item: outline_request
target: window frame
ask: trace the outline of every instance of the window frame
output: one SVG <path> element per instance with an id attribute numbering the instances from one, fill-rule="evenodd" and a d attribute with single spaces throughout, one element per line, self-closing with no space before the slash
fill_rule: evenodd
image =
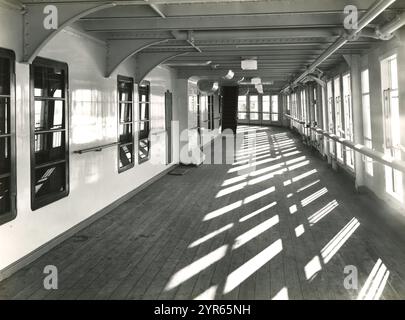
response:
<path id="1" fill-rule="evenodd" d="M 260 113 L 259 98 L 259 94 L 255 94 L 251 95 L 248 95 L 248 120 L 251 121 L 260 121 Z M 254 97 L 254 102 L 256 105 L 257 111 L 252 111 L 251 108 L 252 97 Z M 256 119 L 252 119 L 252 114 L 256 115 Z"/>
<path id="2" fill-rule="evenodd" d="M 261 117 L 263 122 L 271 122 L 271 95 L 269 94 L 263 94 L 262 97 L 262 108 Z M 265 111 L 265 109 L 267 110 L 269 111 Z M 266 119 L 265 117 L 266 115 Z"/>
<path id="3" fill-rule="evenodd" d="M 395 145 L 394 140 L 397 140 L 399 145 L 401 142 L 401 127 L 399 122 L 400 116 L 400 105 L 399 92 L 400 94 L 399 80 L 398 55 L 397 51 L 384 56 L 380 60 L 381 84 L 382 99 L 383 131 L 383 137 L 384 141 L 383 146 L 385 154 L 395 159 L 402 160 L 402 151 Z M 403 201 L 404 187 L 402 183 L 403 181 L 403 173 L 400 171 L 388 166 L 385 166 L 385 191 L 394 198 L 402 203 Z M 398 98 L 398 115 L 393 115 L 394 111 L 392 105 L 394 98 Z M 395 69 L 393 74 L 392 65 L 393 60 L 395 63 Z M 397 97 L 393 96 L 396 91 Z"/>
<path id="4" fill-rule="evenodd" d="M 117 159 L 118 173 L 124 172 L 134 167 L 135 165 L 135 127 L 134 100 L 134 96 L 135 92 L 134 87 L 134 78 L 120 75 L 117 75 L 117 104 L 118 108 L 117 117 Z M 131 120 L 132 134 L 132 142 L 122 142 L 121 144 L 120 137 L 120 125 L 124 124 L 125 125 L 129 124 L 126 122 L 122 123 L 120 118 L 121 116 L 121 103 L 132 103 L 131 112 L 131 116 L 132 122 Z M 132 144 L 132 162 L 126 166 L 120 167 L 120 148 L 123 146 L 129 145 Z M 120 88 L 120 82 L 127 82 L 131 83 L 132 91 L 132 101 L 126 101 L 120 100 L 120 96 L 119 92 Z"/>
<path id="5" fill-rule="evenodd" d="M 341 79 L 342 87 L 341 85 L 343 107 L 342 105 L 343 120 L 343 124 L 344 138 L 354 142 L 354 129 L 353 114 L 352 91 L 352 76 L 350 70 L 341 75 Z M 355 157 L 354 150 L 348 147 L 344 147 L 344 163 L 351 171 L 355 171 Z M 344 94 L 348 93 L 348 95 Z M 347 90 L 348 92 L 345 92 Z"/>
<path id="6" fill-rule="evenodd" d="M 372 131 L 371 114 L 370 86 L 369 75 L 369 69 L 367 68 L 361 71 L 361 83 L 362 103 L 363 129 L 364 145 L 368 148 L 373 149 Z M 373 177 L 374 175 L 373 160 L 370 158 L 365 156 L 365 171 L 369 176 Z"/>
<path id="7" fill-rule="evenodd" d="M 17 183 L 16 174 L 16 106 L 15 102 L 16 92 L 16 84 L 15 65 L 16 57 L 14 51 L 4 48 L 0 48 L 0 57 L 3 58 L 9 59 L 10 63 L 10 84 L 9 95 L 4 95 L 4 97 L 9 96 L 10 114 L 9 112 L 10 122 L 9 133 L 7 134 L 10 138 L 10 162 L 9 185 L 10 211 L 5 213 L 0 214 L 0 225 L 4 224 L 11 221 L 15 219 L 17 215 L 17 198 L 16 187 Z"/>
<path id="8" fill-rule="evenodd" d="M 70 130 L 69 103 L 70 99 L 69 84 L 69 68 L 67 63 L 40 57 L 37 57 L 30 65 L 30 144 L 30 170 L 31 174 L 30 178 L 31 190 L 31 209 L 34 211 L 68 196 L 70 191 L 69 158 L 69 137 Z M 51 67 L 55 67 L 63 69 L 65 73 L 64 86 L 65 100 L 64 115 L 65 150 L 64 153 L 65 159 L 63 162 L 60 160 L 52 162 L 56 162 L 65 163 L 65 190 L 57 194 L 52 194 L 38 198 L 35 197 L 35 169 L 45 165 L 43 164 L 36 166 L 35 163 L 35 104 L 36 98 L 34 94 L 35 87 L 34 82 L 35 79 L 34 70 L 36 66 L 40 66 L 48 68 Z"/>
<path id="9" fill-rule="evenodd" d="M 279 116 L 279 96 L 276 94 L 272 94 L 274 95 L 270 95 L 271 106 L 270 109 L 271 118 L 271 122 L 279 122 L 280 117 Z M 276 100 L 276 104 L 275 106 L 273 102 L 275 102 L 274 99 Z M 278 110 L 277 111 L 276 113 L 274 109 Z"/>
<path id="10" fill-rule="evenodd" d="M 239 95 L 238 98 L 237 112 L 238 114 L 238 121 L 243 120 L 241 121 L 247 121 L 249 120 L 248 103 L 247 95 Z M 242 103 L 244 103 L 245 107 L 245 111 L 241 111 L 240 109 L 241 103 L 242 97 L 244 100 Z M 245 115 L 245 116 L 242 120 L 241 116 L 241 115 Z"/>
<path id="11" fill-rule="evenodd" d="M 150 82 L 146 81 L 143 81 L 142 83 L 138 85 L 138 117 L 137 122 L 138 126 L 136 132 L 137 130 L 137 152 L 138 164 L 142 164 L 150 160 L 151 154 L 151 142 L 150 138 L 151 128 L 151 95 Z M 139 154 L 140 136 L 140 131 L 141 133 L 140 127 L 142 122 L 146 122 L 148 125 L 148 156 L 142 159 Z M 147 120 L 141 120 L 141 110 L 142 110 L 141 106 L 143 103 L 147 104 L 148 108 L 147 109 Z M 141 92 L 145 89 L 140 89 L 143 87 L 147 87 L 147 101 L 143 102 L 140 101 Z"/>

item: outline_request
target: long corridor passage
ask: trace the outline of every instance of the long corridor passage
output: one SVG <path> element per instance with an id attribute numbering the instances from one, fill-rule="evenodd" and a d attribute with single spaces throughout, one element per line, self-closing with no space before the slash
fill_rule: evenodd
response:
<path id="1" fill-rule="evenodd" d="M 314 153 L 302 145 L 296 136 L 284 129 L 261 127 L 239 127 L 244 134 L 243 144 L 236 153 L 233 165 L 204 165 L 191 169 L 183 176 L 166 175 L 111 212 L 0 284 L 0 299 L 257 299 L 394 299 L 405 298 L 405 250 L 405 236 L 401 233 L 404 223 L 391 216 L 390 210 L 368 194 L 357 194 L 349 177 L 334 171 Z M 43 290 L 44 269 L 48 265 L 57 266 L 59 281 L 58 290 Z"/>

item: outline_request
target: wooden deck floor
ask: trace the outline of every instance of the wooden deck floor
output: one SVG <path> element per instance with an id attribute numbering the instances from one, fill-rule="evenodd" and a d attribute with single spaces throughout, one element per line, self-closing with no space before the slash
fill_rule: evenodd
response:
<path id="1" fill-rule="evenodd" d="M 256 166 L 252 168 L 241 153 L 235 165 L 203 165 L 182 176 L 167 175 L 141 192 L 124 204 L 55 248 L 22 270 L 0 283 L 0 299 L 278 299 L 348 299 L 367 298 L 398 299 L 405 298 L 405 231 L 405 226 L 392 218 L 388 210 L 365 194 L 356 194 L 350 179 L 330 169 L 325 162 L 314 156 L 288 132 L 275 128 L 257 131 L 257 142 L 247 154 L 256 155 Z M 45 265 L 56 265 L 59 273 L 59 289 L 48 291 L 43 288 L 44 270 Z M 358 272 L 358 290 L 344 288 L 346 266 L 355 266 Z"/>

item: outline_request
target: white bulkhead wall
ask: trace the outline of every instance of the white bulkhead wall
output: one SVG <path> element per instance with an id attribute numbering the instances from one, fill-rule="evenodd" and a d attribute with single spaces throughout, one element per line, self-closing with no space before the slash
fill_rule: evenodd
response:
<path id="1" fill-rule="evenodd" d="M 62 31 L 44 47 L 39 56 L 67 63 L 69 68 L 70 166 L 70 192 L 69 196 L 32 212 L 30 204 L 30 118 L 29 65 L 16 62 L 16 109 L 17 161 L 17 218 L 0 226 L 0 272 L 20 259 L 107 206 L 168 168 L 165 164 L 165 141 L 155 142 L 151 147 L 151 160 L 119 174 L 117 166 L 117 147 L 111 147 L 102 151 L 75 155 L 75 150 L 111 143 L 117 141 L 117 75 L 134 76 L 135 67 L 134 60 L 130 59 L 121 65 L 115 73 L 108 79 L 104 77 L 105 58 L 106 50 L 105 44 L 68 28 Z M 173 120 L 177 120 L 183 110 L 177 110 L 179 105 L 187 106 L 187 100 L 176 95 L 175 89 L 179 84 L 174 71 L 168 67 L 158 66 L 145 78 L 151 83 L 151 122 L 152 130 L 161 131 L 165 126 L 165 98 L 164 93 L 168 90 L 173 92 Z M 16 54 L 18 62 L 21 52 L 22 16 L 16 11 L 0 8 L 0 47 L 13 50 Z M 179 143 L 174 138 L 173 145 L 173 161 L 177 159 Z M 137 96 L 135 92 L 134 110 L 137 118 L 138 114 Z"/>

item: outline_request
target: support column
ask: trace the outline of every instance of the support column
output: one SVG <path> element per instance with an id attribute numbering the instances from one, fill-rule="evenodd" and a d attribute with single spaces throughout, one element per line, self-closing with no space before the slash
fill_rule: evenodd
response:
<path id="1" fill-rule="evenodd" d="M 360 55 L 352 55 L 350 60 L 351 78 L 351 83 L 353 114 L 353 124 L 354 144 L 364 144 L 363 117 L 362 99 L 361 90 L 361 74 Z M 358 191 L 364 184 L 364 166 L 363 157 L 359 152 L 354 152 L 355 162 L 355 184 Z"/>

